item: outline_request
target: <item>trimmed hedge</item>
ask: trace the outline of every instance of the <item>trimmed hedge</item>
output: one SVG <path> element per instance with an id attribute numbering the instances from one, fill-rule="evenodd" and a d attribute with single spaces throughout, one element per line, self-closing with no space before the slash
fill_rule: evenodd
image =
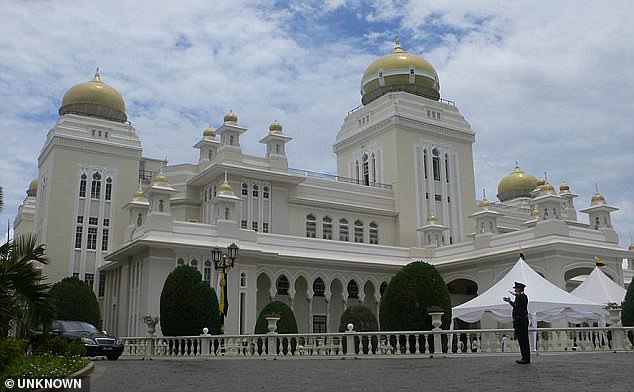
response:
<path id="1" fill-rule="evenodd" d="M 100 330 L 101 324 L 101 316 L 98 302 L 92 287 L 75 277 L 67 277 L 52 286 L 49 293 L 53 297 L 56 304 L 56 319 L 61 320 L 66 320 L 83 321 L 91 324 Z"/>
<path id="2" fill-rule="evenodd" d="M 162 290 L 160 300 L 160 326 L 164 336 L 190 336 L 202 334 L 203 328 L 207 327 L 210 334 L 220 334 L 220 313 L 218 307 L 218 301 L 215 291 L 208 282 L 202 281 L 202 276 L 198 270 L 191 266 L 183 265 L 176 268 L 168 275 Z"/>
<path id="3" fill-rule="evenodd" d="M 623 304 L 622 302 L 621 321 L 623 326 L 634 326 L 634 282 L 631 282 L 628 289 Z"/>
<path id="4" fill-rule="evenodd" d="M 276 332 L 280 334 L 294 334 L 298 333 L 298 328 L 295 316 L 293 312 L 289 306 L 283 302 L 279 301 L 273 301 L 265 306 L 259 314 L 257 320 L 254 333 L 257 334 L 264 334 L 268 333 L 268 324 L 266 317 L 272 314 L 277 314 L 280 318 L 277 323 L 277 328 Z"/>
<path id="5" fill-rule="evenodd" d="M 391 279 L 385 291 L 380 304 L 380 313 L 381 329 L 385 331 L 412 331 L 429 330 L 433 328 L 431 324 L 430 308 L 438 307 L 443 309 L 445 313 L 442 317 L 442 328 L 446 329 L 450 326 L 451 310 L 451 303 L 448 288 L 442 277 L 432 265 L 422 261 L 416 261 L 405 266 Z"/>
<path id="6" fill-rule="evenodd" d="M 351 322 L 354 326 L 354 331 L 359 332 L 373 332 L 379 330 L 378 322 L 375 316 L 367 306 L 363 305 L 355 305 L 347 308 L 345 312 L 341 316 L 339 328 L 339 332 L 343 332 L 347 331 L 347 325 Z"/>

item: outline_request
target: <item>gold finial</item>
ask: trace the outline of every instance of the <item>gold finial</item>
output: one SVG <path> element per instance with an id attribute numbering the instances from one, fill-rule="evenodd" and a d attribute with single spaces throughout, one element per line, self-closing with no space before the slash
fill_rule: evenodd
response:
<path id="1" fill-rule="evenodd" d="M 398 34 L 395 37 L 395 46 L 393 52 L 394 53 L 399 53 L 403 52 L 403 51 L 400 45 L 400 38 Z"/>
<path id="2" fill-rule="evenodd" d="M 483 188 L 483 199 L 486 199 L 486 190 L 487 189 Z"/>
<path id="3" fill-rule="evenodd" d="M 598 185 L 595 181 L 595 193 L 598 194 L 599 193 L 598 190 Z"/>
<path id="4" fill-rule="evenodd" d="M 102 82 L 100 74 L 99 67 L 96 67 L 96 71 L 94 76 L 92 80 L 94 82 Z"/>

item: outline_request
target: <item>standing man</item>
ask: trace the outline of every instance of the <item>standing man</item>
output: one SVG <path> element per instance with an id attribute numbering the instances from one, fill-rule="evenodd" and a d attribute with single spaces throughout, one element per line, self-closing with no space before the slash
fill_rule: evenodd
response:
<path id="1" fill-rule="evenodd" d="M 515 301 L 512 301 L 509 297 L 505 297 L 502 299 L 513 307 L 512 318 L 513 316 L 513 328 L 520 347 L 522 359 L 515 362 L 519 364 L 530 364 L 530 352 L 528 332 L 528 313 L 527 309 L 528 301 L 528 297 L 524 294 L 525 284 L 518 282 L 514 282 L 514 291 Z"/>

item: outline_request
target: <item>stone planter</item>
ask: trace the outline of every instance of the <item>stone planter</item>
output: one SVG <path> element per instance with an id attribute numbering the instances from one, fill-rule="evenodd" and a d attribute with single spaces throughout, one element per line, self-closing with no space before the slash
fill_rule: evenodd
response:
<path id="1" fill-rule="evenodd" d="M 275 333 L 275 332 L 277 328 L 277 322 L 278 322 L 280 318 L 278 317 L 265 317 L 268 323 L 268 327 L 269 333 Z"/>
<path id="2" fill-rule="evenodd" d="M 621 318 L 621 308 L 608 308 L 607 310 L 609 314 L 610 322 L 611 326 L 620 326 Z"/>
<path id="3" fill-rule="evenodd" d="M 429 314 L 432 318 L 432 325 L 434 328 L 435 329 L 440 329 L 438 328 L 442 325 L 442 321 L 441 318 L 444 313 L 445 312 L 429 312 Z"/>

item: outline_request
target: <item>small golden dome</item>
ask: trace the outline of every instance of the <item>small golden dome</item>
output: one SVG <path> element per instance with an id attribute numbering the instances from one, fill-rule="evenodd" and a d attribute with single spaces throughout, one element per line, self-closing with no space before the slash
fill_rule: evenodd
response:
<path id="1" fill-rule="evenodd" d="M 156 174 L 154 177 L 154 181 L 157 182 L 166 182 L 167 180 L 166 176 L 162 173 L 163 172 Z"/>
<path id="2" fill-rule="evenodd" d="M 427 221 L 430 223 L 434 223 L 438 221 L 436 220 L 438 220 L 436 216 L 432 214 L 428 216 Z"/>
<path id="3" fill-rule="evenodd" d="M 215 129 L 211 127 L 209 127 L 205 129 L 203 133 L 203 137 L 212 137 L 212 138 L 216 136 Z"/>
<path id="4" fill-rule="evenodd" d="M 634 242 L 630 243 L 629 248 L 628 246 L 628 251 L 633 252 L 634 252 Z"/>
<path id="5" fill-rule="evenodd" d="M 440 97 L 440 87 L 436 70 L 427 60 L 416 55 L 407 53 L 401 48 L 399 39 L 396 37 L 395 47 L 391 53 L 381 57 L 369 65 L 362 77 L 361 86 L 362 104 L 366 105 L 388 92 L 403 91 L 438 101 Z"/>
<path id="6" fill-rule="evenodd" d="M 482 208 L 486 208 L 491 206 L 491 203 L 485 198 L 483 198 L 479 203 L 479 207 Z"/>
<path id="7" fill-rule="evenodd" d="M 554 187 L 549 183 L 545 183 L 541 188 L 544 191 L 554 191 Z"/>
<path id="8" fill-rule="evenodd" d="M 226 181 L 222 183 L 219 188 L 219 192 L 227 192 L 232 190 L 230 184 Z"/>
<path id="9" fill-rule="evenodd" d="M 541 188 L 546 183 L 545 179 L 541 178 L 539 178 L 536 183 L 536 188 Z"/>
<path id="10" fill-rule="evenodd" d="M 29 185 L 29 187 L 26 192 L 28 197 L 36 197 L 37 195 L 37 190 L 39 183 L 39 182 L 38 178 L 34 178 Z"/>
<path id="11" fill-rule="evenodd" d="M 225 115 L 223 120 L 224 120 L 225 123 L 236 123 L 238 122 L 238 118 L 237 115 L 230 110 L 230 112 Z"/>
<path id="12" fill-rule="evenodd" d="M 498 185 L 498 194 L 497 196 L 500 201 L 505 201 L 514 199 L 520 197 L 530 197 L 531 192 L 537 187 L 538 181 L 536 177 L 523 171 L 516 164 L 514 171 L 501 179 Z"/>
<path id="13" fill-rule="evenodd" d="M 139 189 L 135 191 L 133 195 L 134 198 L 138 198 L 143 197 L 143 195 L 144 193 L 142 189 Z"/>
<path id="14" fill-rule="evenodd" d="M 591 201 L 591 205 L 602 204 L 606 204 L 606 200 L 605 200 L 604 196 L 597 192 L 597 193 L 592 196 Z"/>
<path id="15" fill-rule="evenodd" d="M 283 130 L 282 124 L 280 123 L 276 120 L 275 120 L 270 124 L 269 129 L 270 133 L 281 134 Z"/>
<path id="16" fill-rule="evenodd" d="M 532 218 L 536 218 L 539 217 L 539 210 L 536 206 L 531 212 L 531 216 Z"/>
<path id="17" fill-rule="evenodd" d="M 568 192 L 570 190 L 569 186 L 565 183 L 562 183 L 559 188 L 560 192 Z"/>
<path id="18" fill-rule="evenodd" d="M 69 114 L 78 114 L 103 118 L 114 121 L 121 122 L 127 121 L 125 103 L 122 96 L 117 90 L 103 82 L 99 73 L 98 68 L 93 78 L 88 82 L 78 84 L 70 88 L 64 95 L 61 106 L 59 110 L 59 115 Z"/>

